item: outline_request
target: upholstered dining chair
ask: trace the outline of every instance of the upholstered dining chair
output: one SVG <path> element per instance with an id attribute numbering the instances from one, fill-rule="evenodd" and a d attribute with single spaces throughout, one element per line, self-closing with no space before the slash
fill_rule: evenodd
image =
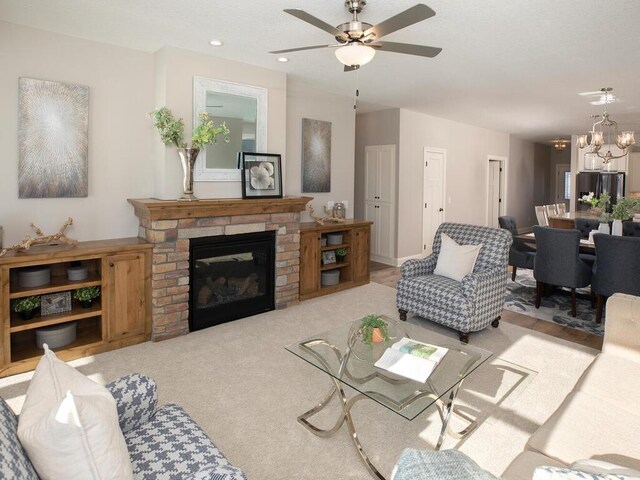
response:
<path id="1" fill-rule="evenodd" d="M 592 290 L 596 295 L 596 322 L 601 323 L 604 298 L 617 293 L 622 293 L 640 296 L 640 238 L 628 236 L 618 236 L 603 234 L 595 234 L 594 239 L 596 251 L 596 261 L 593 268 L 592 281 Z"/>
<path id="2" fill-rule="evenodd" d="M 401 320 L 406 320 L 408 311 L 427 319 L 457 330 L 462 342 L 467 343 L 469 333 L 482 330 L 490 324 L 494 327 L 498 327 L 506 296 L 507 280 L 508 252 L 512 241 L 509 232 L 499 229 L 481 226 L 451 223 L 442 223 L 435 234 L 432 254 L 426 258 L 409 260 L 401 266 L 401 277 L 397 285 L 397 296 L 396 303 Z M 460 245 L 481 245 L 472 273 L 468 274 L 460 282 L 434 273 L 441 250 L 443 232 Z"/>
<path id="3" fill-rule="evenodd" d="M 500 227 L 511 232 L 513 242 L 509 251 L 509 264 L 512 268 L 512 281 L 515 281 L 517 268 L 533 269 L 535 254 L 535 249 L 524 242 L 516 238 L 518 234 L 517 224 L 514 216 L 501 216 L 498 218 Z"/>
<path id="4" fill-rule="evenodd" d="M 623 236 L 634 237 L 640 237 L 640 222 L 634 221 L 624 221 L 623 224 Z"/>
<path id="5" fill-rule="evenodd" d="M 596 230 L 597 232 L 600 221 L 596 218 L 575 218 L 575 227 L 580 233 L 582 238 L 589 238 L 590 231 Z"/>
<path id="6" fill-rule="evenodd" d="M 560 203 L 555 205 L 556 206 L 556 210 L 558 215 L 562 215 L 566 213 L 566 204 L 564 203 Z"/>
<path id="7" fill-rule="evenodd" d="M 556 205 L 545 205 L 544 207 L 547 218 L 550 217 L 559 215 L 558 214 L 558 213 Z"/>
<path id="8" fill-rule="evenodd" d="M 548 226 L 548 219 L 546 213 L 545 207 L 543 206 L 535 206 L 535 211 L 537 220 L 539 225 L 544 226 Z"/>
<path id="9" fill-rule="evenodd" d="M 588 286 L 591 281 L 591 265 L 583 260 L 579 252 L 580 238 L 580 232 L 573 229 L 558 229 L 547 227 L 533 226 L 536 243 L 536 254 L 534 264 L 534 277 L 537 283 L 537 290 L 535 307 L 539 309 L 543 290 L 545 285 L 571 288 L 572 317 L 576 317 L 577 313 L 576 298 L 576 289 Z"/>

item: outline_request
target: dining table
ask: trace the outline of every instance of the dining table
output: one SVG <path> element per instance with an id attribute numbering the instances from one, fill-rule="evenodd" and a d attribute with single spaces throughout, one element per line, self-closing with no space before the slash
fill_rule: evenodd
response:
<path id="1" fill-rule="evenodd" d="M 580 238 L 580 252 L 587 253 L 595 255 L 595 243 L 588 239 Z M 536 240 L 533 232 L 530 233 L 520 234 L 514 237 L 515 239 L 535 246 Z"/>

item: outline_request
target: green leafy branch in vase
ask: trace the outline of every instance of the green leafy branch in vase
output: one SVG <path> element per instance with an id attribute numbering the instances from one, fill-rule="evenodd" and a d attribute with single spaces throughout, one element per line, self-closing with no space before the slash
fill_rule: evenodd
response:
<path id="1" fill-rule="evenodd" d="M 160 133 L 161 141 L 166 145 L 173 145 L 179 148 L 188 148 L 187 144 L 184 140 L 184 132 L 185 126 L 183 118 L 176 118 L 171 110 L 164 106 L 148 114 L 155 120 L 154 124 Z M 228 143 L 230 131 L 227 127 L 225 122 L 217 126 L 205 111 L 198 114 L 200 121 L 199 125 L 194 128 L 192 139 L 192 148 L 196 149 L 200 149 L 206 145 L 215 144 L 219 135 L 223 135 L 223 140 Z"/>

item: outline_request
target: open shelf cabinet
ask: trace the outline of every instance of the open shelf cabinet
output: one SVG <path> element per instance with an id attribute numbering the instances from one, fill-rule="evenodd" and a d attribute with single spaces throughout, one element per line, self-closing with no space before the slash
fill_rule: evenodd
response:
<path id="1" fill-rule="evenodd" d="M 152 245 L 136 238 L 88 242 L 81 242 L 76 245 L 54 245 L 33 247 L 27 251 L 8 254 L 0 259 L 0 377 L 31 370 L 35 367 L 43 352 L 36 344 L 36 330 L 40 328 L 76 322 L 76 341 L 54 350 L 61 359 L 69 360 L 141 342 L 150 339 L 150 300 L 146 294 L 150 286 Z M 68 293 L 72 297 L 77 288 L 100 286 L 101 294 L 89 308 L 83 308 L 74 298 L 68 311 L 43 315 L 41 306 L 30 320 L 23 320 L 13 308 L 15 302 L 26 297 Z M 34 267 L 49 267 L 52 277 L 48 284 L 36 287 L 21 287 L 19 283 L 19 271 Z M 79 281 L 68 281 L 67 268 L 80 265 L 87 268 L 87 278 Z"/>
<path id="2" fill-rule="evenodd" d="M 300 237 L 301 241 L 300 280 L 300 299 L 304 300 L 369 283 L 370 240 L 371 222 L 352 220 L 348 220 L 344 223 L 336 224 L 318 225 L 314 223 L 301 223 Z M 322 285 L 322 273 L 331 270 L 339 270 L 339 284 L 333 285 Z M 341 243 L 334 245 L 322 245 L 323 241 L 330 234 L 338 234 L 342 236 Z M 346 249 L 347 253 L 343 260 L 338 261 L 326 256 L 339 249 Z"/>

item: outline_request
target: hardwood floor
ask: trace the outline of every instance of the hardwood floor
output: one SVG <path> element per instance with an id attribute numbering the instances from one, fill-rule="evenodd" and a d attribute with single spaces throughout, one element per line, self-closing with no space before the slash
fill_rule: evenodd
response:
<path id="1" fill-rule="evenodd" d="M 506 310 L 504 310 L 501 321 L 513 324 L 549 335 L 558 338 L 596 349 L 602 349 L 603 337 L 574 329 L 542 320 L 526 315 Z M 377 283 L 395 288 L 397 282 L 400 277 L 400 267 L 395 267 L 375 262 L 371 262 L 371 281 Z"/>

